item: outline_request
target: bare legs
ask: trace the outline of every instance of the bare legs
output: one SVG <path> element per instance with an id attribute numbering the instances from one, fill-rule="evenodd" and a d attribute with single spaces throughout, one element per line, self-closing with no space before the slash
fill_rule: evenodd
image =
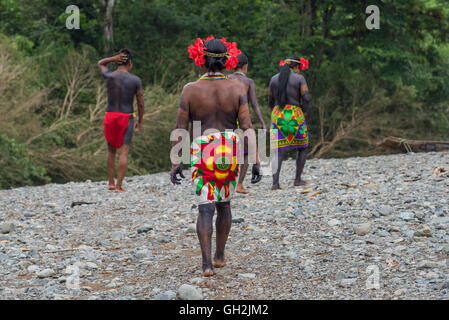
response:
<path id="1" fill-rule="evenodd" d="M 107 164 L 107 170 L 109 182 L 109 190 L 115 190 L 115 182 L 114 178 L 115 170 L 115 165 L 116 149 L 108 145 Z"/>
<path id="2" fill-rule="evenodd" d="M 217 212 L 216 225 L 216 252 L 214 258 L 214 267 L 220 268 L 225 265 L 225 257 L 224 253 L 229 234 L 231 228 L 232 220 L 230 202 L 224 202 L 222 203 L 216 203 Z"/>
<path id="3" fill-rule="evenodd" d="M 109 190 L 114 190 L 117 192 L 126 192 L 126 190 L 122 189 L 122 183 L 126 173 L 128 165 L 128 161 L 129 145 L 124 145 L 118 149 L 116 149 L 108 145 L 107 165 L 107 169 L 109 182 Z M 119 154 L 119 159 L 117 177 L 117 185 L 114 180 L 115 166 L 115 161 L 117 150 Z"/>
<path id="4" fill-rule="evenodd" d="M 199 214 L 197 222 L 197 233 L 201 248 L 202 256 L 202 262 L 203 276 L 212 276 L 216 274 L 213 267 L 224 267 L 224 252 L 232 222 L 231 210 L 229 201 L 222 203 L 216 203 L 204 204 L 199 206 Z M 211 252 L 212 248 L 213 218 L 216 206 L 217 210 L 216 229 L 216 252 L 214 258 L 214 263 L 212 264 Z"/>
<path id="5" fill-rule="evenodd" d="M 277 151 L 277 158 L 276 156 L 274 160 L 276 162 L 273 164 L 277 164 L 277 169 L 275 173 L 273 175 L 273 181 L 272 190 L 275 190 L 280 189 L 279 179 L 280 175 L 281 168 L 283 160 L 285 155 L 286 149 L 282 149 Z"/>
<path id="6" fill-rule="evenodd" d="M 294 183 L 295 186 L 302 186 L 307 184 L 307 182 L 303 180 L 301 180 L 301 176 L 306 162 L 307 152 L 307 148 L 303 148 L 305 149 L 298 149 L 297 153 L 296 162 L 296 175 Z"/>
<path id="7" fill-rule="evenodd" d="M 305 181 L 301 180 L 301 176 L 306 162 L 307 152 L 307 148 L 297 148 L 296 165 L 296 175 L 294 185 L 297 186 L 305 185 L 306 183 Z M 278 150 L 278 153 L 274 160 L 277 165 L 277 169 L 273 176 L 273 183 L 272 190 L 276 190 L 280 188 L 279 180 L 281 167 L 286 153 L 286 149 Z"/>
<path id="8" fill-rule="evenodd" d="M 244 180 L 248 169 L 249 167 L 248 158 L 248 154 L 245 154 L 244 157 L 244 165 L 243 163 L 240 167 L 239 177 L 237 186 L 236 191 L 238 193 L 248 194 L 249 192 L 248 190 L 244 188 L 243 183 Z"/>

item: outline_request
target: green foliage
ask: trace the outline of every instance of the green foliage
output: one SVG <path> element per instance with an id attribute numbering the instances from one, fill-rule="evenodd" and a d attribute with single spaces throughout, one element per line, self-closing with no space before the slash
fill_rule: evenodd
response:
<path id="1" fill-rule="evenodd" d="M 44 184 L 50 182 L 50 179 L 47 177 L 45 169 L 37 164 L 30 156 L 28 146 L 23 144 L 17 144 L 15 140 L 7 138 L 4 134 L 0 134 L 0 189 L 11 188 L 26 185 Z"/>

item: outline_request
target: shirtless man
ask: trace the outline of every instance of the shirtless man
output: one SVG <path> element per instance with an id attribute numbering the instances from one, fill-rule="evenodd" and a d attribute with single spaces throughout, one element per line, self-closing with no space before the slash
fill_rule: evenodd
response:
<path id="1" fill-rule="evenodd" d="M 305 78 L 300 74 L 301 70 L 308 68 L 308 61 L 302 58 L 291 56 L 285 60 L 285 64 L 281 68 L 281 72 L 272 77 L 269 86 L 269 106 L 272 110 L 270 139 L 271 149 L 278 149 L 277 159 L 272 163 L 276 165 L 276 170 L 273 175 L 273 183 L 272 190 L 276 190 L 280 189 L 279 180 L 281 166 L 287 150 L 291 148 L 297 149 L 296 162 L 296 176 L 294 182 L 295 187 L 307 184 L 301 178 L 302 172 L 306 161 L 308 142 L 308 136 L 307 127 L 304 114 L 308 111 L 310 98 L 309 99 L 308 88 Z"/>
<path id="2" fill-rule="evenodd" d="M 248 69 L 248 59 L 245 54 L 241 53 L 238 57 L 238 64 L 233 74 L 227 78 L 233 79 L 237 79 L 245 86 L 247 94 L 248 100 L 256 114 L 262 126 L 262 130 L 266 130 L 265 123 L 260 109 L 257 100 L 254 80 L 246 76 Z M 240 167 L 239 178 L 236 190 L 237 194 L 238 193 L 248 194 L 250 192 L 244 188 L 243 183 L 249 166 L 248 159 L 248 154 L 245 149 L 244 158 L 244 163 Z M 252 179 L 252 183 L 259 182 Z"/>
<path id="3" fill-rule="evenodd" d="M 138 120 L 135 126 L 135 131 L 140 133 L 144 111 L 144 104 L 141 79 L 130 73 L 133 63 L 133 54 L 127 49 L 122 49 L 118 55 L 100 60 L 98 66 L 106 81 L 108 96 L 108 103 L 104 123 L 105 136 L 108 143 L 107 169 L 109 180 L 109 190 L 115 190 L 115 192 L 127 192 L 122 187 L 122 183 L 126 173 L 128 165 L 128 154 L 134 130 L 134 120 L 135 116 L 133 104 L 134 100 L 134 96 L 136 96 L 138 105 Z M 117 150 L 119 154 L 119 159 L 117 177 L 117 184 L 114 179 L 115 167 L 115 162 Z M 115 62 L 118 66 L 117 71 L 110 71 L 107 66 L 110 62 Z"/>
<path id="4" fill-rule="evenodd" d="M 235 187 L 238 168 L 237 158 L 238 152 L 238 136 L 233 132 L 237 127 L 236 118 L 240 123 L 240 129 L 245 130 L 252 128 L 245 88 L 238 82 L 227 79 L 223 74 L 227 57 L 227 47 L 220 39 L 210 39 L 204 45 L 204 51 L 199 49 L 201 70 L 206 73 L 198 81 L 185 85 L 180 100 L 177 119 L 176 128 L 186 130 L 193 121 L 201 121 L 201 136 L 194 137 L 191 124 L 190 133 L 192 144 L 191 151 L 193 171 L 192 176 L 196 193 L 199 197 L 199 213 L 197 223 L 197 233 L 201 247 L 203 276 L 211 276 L 215 274 L 214 267 L 219 268 L 225 266 L 225 248 L 232 222 L 230 200 Z M 213 263 L 211 253 L 212 247 L 211 242 L 213 230 L 213 219 L 215 208 L 217 209 L 216 228 L 216 250 Z M 179 164 L 172 163 L 171 180 L 173 184 L 179 184 L 181 180 L 177 178 L 178 173 L 183 178 L 182 170 Z M 260 164 L 256 163 L 254 171 L 256 175 L 260 175 Z"/>

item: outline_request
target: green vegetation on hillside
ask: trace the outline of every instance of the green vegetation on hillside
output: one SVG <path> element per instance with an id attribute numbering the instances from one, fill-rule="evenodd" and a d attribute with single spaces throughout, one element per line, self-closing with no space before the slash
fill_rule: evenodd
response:
<path id="1" fill-rule="evenodd" d="M 143 79 L 146 110 L 143 132 L 134 138 L 130 156 L 129 175 L 150 173 L 169 169 L 170 132 L 174 125 L 180 90 L 188 82 L 197 79 L 198 70 L 188 57 L 187 47 L 199 36 L 204 38 L 211 34 L 237 42 L 250 59 L 249 76 L 256 80 L 258 97 L 268 124 L 270 114 L 266 102 L 266 88 L 271 76 L 278 72 L 278 61 L 292 54 L 309 58 L 311 67 L 303 73 L 309 84 L 312 100 L 307 120 L 311 138 L 310 156 L 329 157 L 363 156 L 382 153 L 375 145 L 386 136 L 394 135 L 410 139 L 449 140 L 449 10 L 444 0 L 396 0 L 374 1 L 312 0 L 228 0 L 187 0 L 115 1 L 108 17 L 107 0 L 79 0 L 76 5 L 80 8 L 81 29 L 66 29 L 66 8 L 72 1 L 38 0 L 0 0 L 0 188 L 55 182 L 106 179 L 105 159 L 106 147 L 103 135 L 103 118 L 106 105 L 106 88 L 96 66 L 97 60 L 124 47 L 130 48 L 136 55 L 133 72 Z M 367 6 L 374 4 L 380 8 L 380 30 L 368 30 L 365 25 Z M 113 35 L 104 31 L 112 21 Z"/>

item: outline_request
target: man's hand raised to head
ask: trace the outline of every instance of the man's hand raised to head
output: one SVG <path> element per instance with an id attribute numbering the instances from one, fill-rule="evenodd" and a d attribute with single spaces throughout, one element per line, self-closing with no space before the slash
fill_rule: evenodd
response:
<path id="1" fill-rule="evenodd" d="M 121 53 L 113 57 L 115 63 L 120 64 L 121 64 L 126 62 L 128 58 L 126 54 L 125 53 Z"/>
<path id="2" fill-rule="evenodd" d="M 170 179 L 172 183 L 176 185 L 177 184 L 181 184 L 181 180 L 183 179 L 177 178 L 178 173 L 179 174 L 181 178 L 185 178 L 185 177 L 182 172 L 181 166 L 179 164 L 177 165 L 173 165 L 172 168 L 170 175 Z"/>

